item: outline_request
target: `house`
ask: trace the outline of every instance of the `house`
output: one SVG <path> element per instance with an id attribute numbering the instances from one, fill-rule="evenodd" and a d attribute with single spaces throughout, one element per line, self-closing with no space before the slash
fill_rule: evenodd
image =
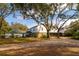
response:
<path id="1" fill-rule="evenodd" d="M 8 38 L 13 36 L 16 37 L 21 37 L 25 36 L 25 34 L 24 36 L 25 32 L 21 32 L 17 30 L 12 30 L 11 32 L 7 33 L 5 33 L 5 38 Z"/>
<path id="2" fill-rule="evenodd" d="M 56 36 L 57 34 L 58 29 L 51 29 L 50 32 L 50 34 Z M 67 29 L 64 27 L 60 29 L 59 34 L 59 35 L 63 36 L 61 35 L 64 35 L 64 33 Z"/>
<path id="3" fill-rule="evenodd" d="M 29 31 L 32 33 L 34 34 L 32 35 L 36 34 L 39 38 L 40 37 L 44 35 L 46 35 L 47 31 L 45 27 L 44 26 L 39 24 L 40 25 L 37 25 L 33 27 L 28 30 Z M 52 29 L 51 28 L 50 33 L 56 33 L 57 35 L 57 30 L 56 29 Z M 64 33 L 65 29 L 64 31 L 64 28 L 62 28 L 59 33 Z"/>
<path id="4" fill-rule="evenodd" d="M 37 25 L 29 29 L 32 33 L 40 32 L 40 33 L 44 32 L 42 33 L 46 32 L 45 33 L 47 32 L 46 28 L 42 25 Z"/>
<path id="5" fill-rule="evenodd" d="M 32 36 L 42 37 L 40 36 L 46 35 L 47 30 L 46 29 L 44 26 L 39 24 L 40 25 L 37 25 L 33 27 L 28 30 L 29 31 L 34 35 Z"/>

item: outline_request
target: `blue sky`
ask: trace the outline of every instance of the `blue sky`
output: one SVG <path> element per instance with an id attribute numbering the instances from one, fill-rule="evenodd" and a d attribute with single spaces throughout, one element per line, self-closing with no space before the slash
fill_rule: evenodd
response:
<path id="1" fill-rule="evenodd" d="M 15 22 L 20 23 L 27 26 L 29 28 L 33 27 L 34 26 L 38 24 L 32 19 L 23 19 L 23 17 L 18 13 L 20 12 L 16 12 L 16 15 L 14 15 L 18 17 L 13 17 L 13 14 L 12 14 L 5 18 L 5 19 L 11 26 L 11 23 L 17 23 Z M 75 11 L 70 11 L 65 14 L 67 15 L 73 15 Z"/>
<path id="2" fill-rule="evenodd" d="M 20 23 L 27 26 L 29 28 L 35 26 L 37 23 L 32 19 L 23 19 L 21 16 L 13 17 L 12 13 L 11 15 L 10 15 L 4 19 L 11 25 L 11 23 L 17 23 L 15 22 Z"/>

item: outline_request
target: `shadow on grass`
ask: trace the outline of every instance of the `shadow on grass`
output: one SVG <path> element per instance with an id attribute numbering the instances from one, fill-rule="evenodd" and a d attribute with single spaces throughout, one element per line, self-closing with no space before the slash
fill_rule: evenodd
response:
<path id="1" fill-rule="evenodd" d="M 27 56 L 25 55 L 32 56 L 73 56 L 77 55 L 75 56 L 79 55 L 79 48 L 77 47 L 31 47 L 33 48 L 28 48 L 14 49 L 13 51 L 13 49 L 5 51 L 1 51 L 0 54 L 0 55 L 7 56 Z"/>
<path id="2" fill-rule="evenodd" d="M 0 38 L 0 45 L 5 44 L 11 44 L 24 43 L 31 42 L 35 42 L 38 41 L 34 39 L 33 41 L 33 38 L 10 38 L 6 39 Z"/>

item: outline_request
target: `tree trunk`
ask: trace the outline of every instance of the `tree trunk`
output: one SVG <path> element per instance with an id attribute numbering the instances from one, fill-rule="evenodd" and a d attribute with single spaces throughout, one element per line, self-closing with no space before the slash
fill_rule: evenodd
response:
<path id="1" fill-rule="evenodd" d="M 5 37 L 5 30 L 4 32 L 4 39 Z"/>
<path id="2" fill-rule="evenodd" d="M 14 34 L 13 32 L 11 37 L 14 38 Z"/>
<path id="3" fill-rule="evenodd" d="M 1 31 L 2 25 L 4 23 L 2 23 L 4 19 L 3 18 L 2 16 L 0 19 L 0 29 Z M 1 38 L 1 33 L 0 36 Z"/>
<path id="4" fill-rule="evenodd" d="M 59 34 L 60 29 L 58 29 L 57 34 L 57 38 L 60 38 L 60 32 Z"/>
<path id="5" fill-rule="evenodd" d="M 51 37 L 50 36 L 49 30 L 47 30 L 47 38 Z"/>
<path id="6" fill-rule="evenodd" d="M 22 37 L 24 38 L 25 37 L 23 32 Z"/>

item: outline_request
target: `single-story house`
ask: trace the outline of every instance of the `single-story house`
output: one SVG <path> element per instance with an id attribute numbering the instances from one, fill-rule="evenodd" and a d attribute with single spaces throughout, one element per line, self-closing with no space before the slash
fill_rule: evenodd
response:
<path id="1" fill-rule="evenodd" d="M 13 35 L 15 37 L 21 37 L 25 36 L 25 32 L 21 32 L 17 30 L 12 30 L 11 32 L 7 33 L 5 33 L 5 38 L 8 38 L 12 36 Z"/>
<path id="2" fill-rule="evenodd" d="M 39 38 L 40 37 L 44 35 L 46 35 L 47 31 L 45 27 L 44 26 L 39 24 L 40 25 L 37 25 L 33 27 L 28 30 L 29 31 L 36 34 Z M 50 33 L 57 33 L 57 30 L 56 29 L 52 29 L 51 28 Z M 63 28 L 58 32 L 60 33 L 64 33 L 64 28 Z M 33 35 L 34 35 L 34 34 L 33 33 Z"/>

